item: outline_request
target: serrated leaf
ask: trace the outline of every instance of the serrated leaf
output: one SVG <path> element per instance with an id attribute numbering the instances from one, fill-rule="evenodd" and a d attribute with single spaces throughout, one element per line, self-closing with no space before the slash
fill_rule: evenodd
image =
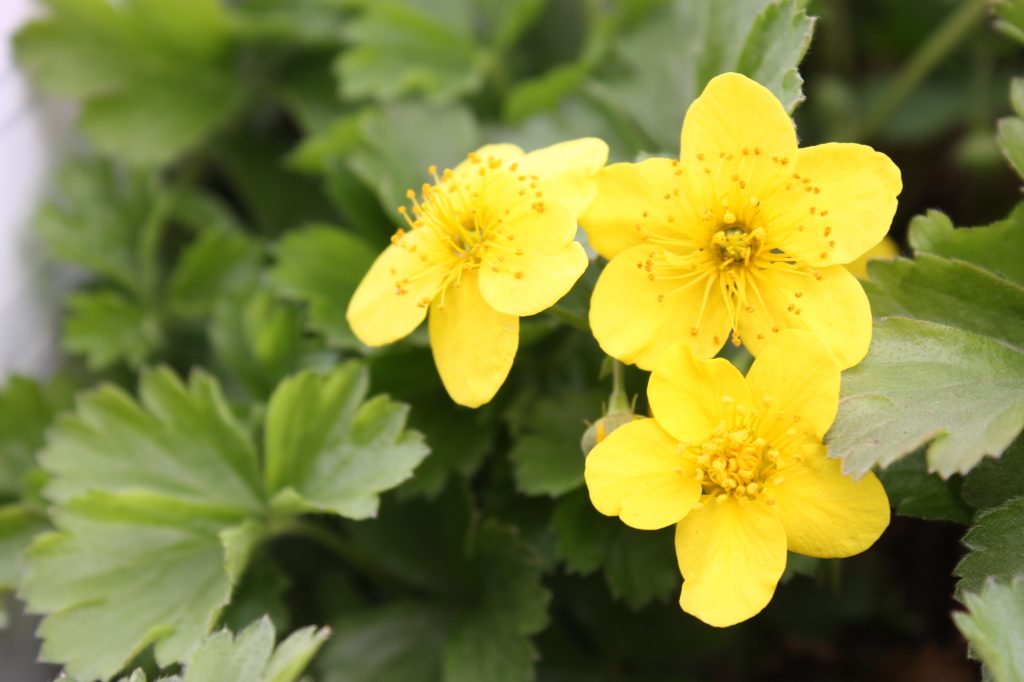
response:
<path id="1" fill-rule="evenodd" d="M 896 461 L 877 474 L 885 489 L 891 504 L 899 514 L 934 520 L 946 520 L 964 524 L 970 522 L 971 512 L 960 498 L 961 482 L 958 476 L 945 481 L 934 474 L 928 472 L 923 451 Z"/>
<path id="2" fill-rule="evenodd" d="M 961 491 L 964 501 L 976 509 L 982 509 L 997 506 L 1021 494 L 1024 489 L 1024 438 L 1019 437 L 997 460 L 984 460 L 964 479 Z"/>
<path id="3" fill-rule="evenodd" d="M 99 0 L 50 0 L 52 15 L 28 25 L 16 36 L 15 45 L 19 62 L 45 88 L 83 100 L 81 127 L 99 149 L 134 163 L 155 165 L 171 160 L 228 120 L 239 108 L 244 98 L 244 88 L 234 69 L 234 37 L 225 12 L 216 0 L 181 0 L 172 7 L 158 0 L 136 0 L 115 4 Z"/>
<path id="4" fill-rule="evenodd" d="M 844 470 L 859 477 L 876 465 L 885 466 L 930 442 L 927 452 L 928 469 L 947 477 L 956 472 L 966 473 L 985 456 L 999 456 L 1011 443 L 1024 426 L 1024 353 L 993 339 L 953 327 L 920 320 L 892 317 L 875 322 L 872 344 L 866 359 L 843 374 L 839 414 L 826 439 L 832 456 L 844 458 Z"/>
<path id="5" fill-rule="evenodd" d="M 469 516 L 466 497 L 450 490 L 432 505 L 417 503 L 385 508 L 379 520 L 352 527 L 354 546 L 378 568 L 415 588 L 427 598 L 346 615 L 338 621 L 335 636 L 320 661 L 321 678 L 326 682 L 472 682 L 488 680 L 515 682 L 532 678 L 535 653 L 530 637 L 546 625 L 547 594 L 541 583 L 541 564 L 527 543 L 513 529 L 491 520 L 476 521 Z"/>
<path id="6" fill-rule="evenodd" d="M 360 347 L 345 319 L 347 304 L 363 276 L 378 254 L 360 238 L 343 230 L 324 225 L 311 225 L 300 230 L 290 231 L 276 246 L 276 264 L 270 274 L 273 287 L 283 296 L 303 301 L 308 305 L 308 326 L 323 335 L 330 346 L 342 348 L 355 348 Z"/>
<path id="7" fill-rule="evenodd" d="M 952 221 L 943 213 L 933 210 L 929 211 L 923 216 L 917 216 L 911 222 L 908 239 L 911 246 L 917 253 L 926 253 L 968 261 L 1024 285 L 1024 204 L 1019 204 L 1007 218 L 984 227 L 954 228 Z"/>
<path id="8" fill-rule="evenodd" d="M 814 21 L 805 14 L 803 0 L 744 0 L 726 3 L 713 0 L 677 0 L 657 11 L 618 41 L 618 53 L 628 70 L 628 76 L 601 80 L 596 83 L 603 97 L 628 114 L 656 145 L 652 151 L 677 152 L 683 114 L 711 77 L 727 71 L 739 71 L 771 89 L 790 112 L 803 98 L 802 81 L 796 69 L 809 44 Z"/>
<path id="9" fill-rule="evenodd" d="M 380 493 L 397 485 L 408 477 L 429 451 L 418 433 L 405 430 L 408 408 L 381 395 L 366 401 L 369 382 L 365 369 L 357 363 L 347 363 L 325 376 L 307 370 L 281 383 L 270 399 L 266 420 L 266 489 L 275 507 L 292 511 L 330 511 L 350 518 L 361 519 L 376 515 Z"/>
<path id="10" fill-rule="evenodd" d="M 257 241 L 240 232 L 226 229 L 207 229 L 201 233 L 181 254 L 169 276 L 166 289 L 167 303 L 177 315 L 189 318 L 200 318 L 210 313 L 215 302 L 220 296 L 237 295 L 250 290 L 256 285 L 262 258 L 262 248 Z"/>
<path id="11" fill-rule="evenodd" d="M 139 293 L 141 286 L 143 267 L 138 253 L 141 230 L 164 191 L 151 176 L 138 173 L 117 172 L 112 166 L 97 162 L 82 161 L 69 164 L 60 170 L 57 181 L 58 190 L 54 198 L 42 207 L 36 219 L 36 227 L 54 256 L 60 260 L 78 265 L 95 274 L 107 278 L 127 291 Z"/>
<path id="12" fill-rule="evenodd" d="M 365 117 L 362 126 L 362 141 L 351 154 L 350 167 L 363 182 L 375 189 L 384 209 L 396 224 L 405 224 L 396 209 L 408 203 L 405 193 L 410 188 L 417 190 L 423 183 L 432 180 L 426 170 L 433 164 L 439 168 L 452 167 L 467 153 L 480 146 L 481 135 L 474 117 L 463 107 L 442 107 L 411 103 L 389 105 L 376 115 Z M 422 135 L 429 129 L 430 135 Z"/>
<path id="13" fill-rule="evenodd" d="M 79 398 L 75 412 L 61 417 L 51 431 L 40 462 L 54 476 L 46 488 L 47 495 L 60 503 L 93 490 L 118 491 L 145 490 L 198 502 L 215 502 L 244 511 L 260 511 L 263 505 L 257 453 L 248 433 L 232 414 L 214 378 L 202 372 L 194 371 L 187 386 L 167 368 L 144 371 L 140 378 L 140 404 L 120 389 L 105 385 Z"/>
<path id="14" fill-rule="evenodd" d="M 121 362 L 132 368 L 138 368 L 155 352 L 161 343 L 161 332 L 158 320 L 149 314 L 139 302 L 119 292 L 110 290 L 76 292 L 68 298 L 62 341 L 62 346 L 68 353 L 84 356 L 87 366 L 96 371 L 103 370 Z"/>
<path id="15" fill-rule="evenodd" d="M 979 513 L 962 541 L 970 551 L 957 565 L 953 573 L 961 578 L 956 588 L 958 596 L 968 592 L 978 592 L 987 578 L 991 577 L 1002 580 L 1008 580 L 1024 573 L 1024 497 L 1016 497 L 1001 505 Z"/>
<path id="16" fill-rule="evenodd" d="M 462 94 L 474 91 L 482 84 L 486 65 L 483 54 L 468 26 L 451 23 L 430 8 L 393 0 L 384 0 L 367 5 L 360 16 L 349 23 L 345 31 L 346 39 L 353 46 L 341 53 L 335 64 L 335 72 L 342 96 L 352 99 L 368 97 L 388 102 L 408 93 L 421 93 L 436 101 L 448 101 Z M 462 13 L 471 10 L 470 3 L 463 3 Z"/>
<path id="17" fill-rule="evenodd" d="M 972 656 L 984 664 L 987 673 L 994 682 L 1019 682 L 1024 679 L 1024 647 L 1019 646 L 1024 639 L 1024 576 L 1019 575 L 1010 580 L 999 581 L 991 579 L 985 581 L 978 593 L 967 593 L 962 596 L 968 610 L 964 612 L 955 612 L 951 615 L 958 628 L 970 644 Z"/>
<path id="18" fill-rule="evenodd" d="M 515 420 L 521 424 L 521 430 L 515 437 L 509 456 L 512 463 L 517 489 L 524 494 L 558 496 L 576 488 L 583 483 L 584 458 L 579 448 L 580 437 L 585 429 L 585 420 L 599 414 L 601 403 L 600 395 L 595 392 L 581 394 L 578 390 L 529 401 L 524 413 Z"/>
<path id="19" fill-rule="evenodd" d="M 872 312 L 876 318 L 895 315 L 936 322 L 976 333 L 1024 349 L 1024 287 L 973 264 L 922 253 L 913 259 L 873 260 L 869 266 L 870 280 L 862 283 L 871 300 Z"/>
<path id="20" fill-rule="evenodd" d="M 222 298 L 216 305 L 208 331 L 218 366 L 226 368 L 228 374 L 239 382 L 251 396 L 264 401 L 284 377 L 299 368 L 303 351 L 303 335 L 301 311 L 292 304 L 278 300 L 268 291 L 256 288 L 247 295 Z"/>
<path id="21" fill-rule="evenodd" d="M 36 467 L 36 456 L 44 441 L 44 433 L 57 413 L 70 406 L 72 393 L 72 382 L 65 377 L 59 376 L 46 383 L 12 375 L 0 392 L 0 498 L 17 499 L 23 495 L 26 476 Z"/>
<path id="22" fill-rule="evenodd" d="M 49 526 L 45 515 L 16 504 L 0 505 L 0 630 L 6 625 L 3 603 L 7 593 L 17 588 L 24 572 L 22 554 L 36 536 L 46 530 Z"/>
<path id="23" fill-rule="evenodd" d="M 29 566 L 21 589 L 30 611 L 48 613 L 37 632 L 44 639 L 40 657 L 47 661 L 64 662 L 70 674 L 88 679 L 109 677 L 149 644 L 153 644 L 157 662 L 164 666 L 179 660 L 211 629 L 221 608 L 227 603 L 231 588 L 220 532 L 245 518 L 236 507 L 184 501 L 147 492 L 103 493 L 93 492 L 65 504 L 53 515 L 58 531 L 37 538 L 27 553 Z"/>

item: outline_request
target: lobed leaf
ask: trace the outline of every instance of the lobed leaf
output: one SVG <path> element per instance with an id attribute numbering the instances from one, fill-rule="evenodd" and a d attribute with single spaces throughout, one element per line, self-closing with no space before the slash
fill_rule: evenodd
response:
<path id="1" fill-rule="evenodd" d="M 1024 639 L 1024 576 L 1019 575 L 1010 580 L 987 579 L 978 593 L 964 593 L 963 600 L 968 610 L 952 613 L 953 620 L 970 645 L 972 656 L 984 664 L 987 679 L 997 682 L 1015 682 L 1024 679 L 1024 649 L 1019 645 Z"/>
<path id="2" fill-rule="evenodd" d="M 967 261 L 1007 278 L 1024 286 L 1024 204 L 1019 204 L 1007 218 L 984 227 L 954 228 L 952 221 L 944 214 L 938 211 L 929 211 L 923 216 L 917 216 L 911 222 L 908 237 L 909 243 L 918 254 L 925 253 Z"/>
<path id="3" fill-rule="evenodd" d="M 1016 497 L 998 506 L 979 513 L 962 541 L 970 551 L 957 565 L 953 573 L 960 578 L 957 588 L 958 599 L 965 593 L 979 592 L 987 579 L 1008 580 L 1024 573 L 1024 497 Z"/>

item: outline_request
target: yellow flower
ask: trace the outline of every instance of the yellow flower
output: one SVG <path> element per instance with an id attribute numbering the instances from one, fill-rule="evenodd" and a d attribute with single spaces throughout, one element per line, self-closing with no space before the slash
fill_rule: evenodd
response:
<path id="1" fill-rule="evenodd" d="M 864 280 L 869 280 L 867 266 L 868 262 L 872 260 L 887 260 L 895 258 L 899 255 L 899 249 L 895 241 L 889 237 L 885 237 L 884 239 L 857 259 L 849 263 L 845 266 L 849 272 L 859 279 Z"/>
<path id="2" fill-rule="evenodd" d="M 766 607 L 785 568 L 787 550 L 815 557 L 846 557 L 866 550 L 890 522 L 887 496 L 878 480 L 871 472 L 857 481 L 843 474 L 838 460 L 828 458 L 822 437 L 836 418 L 841 373 L 834 357 L 812 334 L 791 329 L 778 334 L 755 361 L 745 378 L 724 359 L 702 360 L 684 343 L 669 348 L 651 377 L 647 396 L 654 416 L 621 426 L 593 449 L 586 461 L 585 479 L 596 510 L 640 529 L 657 529 L 676 523 L 676 550 L 683 581 L 679 606 L 709 624 L 722 627 L 748 619 Z"/>
<path id="3" fill-rule="evenodd" d="M 772 92 L 740 74 L 725 74 L 714 78 L 689 108 L 681 131 L 681 161 L 658 158 L 609 166 L 598 175 L 598 198 L 580 219 L 593 247 L 610 261 L 595 287 L 589 319 L 596 339 L 608 354 L 646 369 L 653 369 L 661 352 L 675 342 L 687 342 L 701 357 L 713 357 L 731 336 L 734 344 L 744 343 L 755 356 L 784 328 L 803 328 L 822 338 L 845 368 L 860 362 L 868 350 L 871 331 L 870 305 L 857 280 L 842 267 L 881 241 L 891 223 L 901 186 L 900 172 L 888 157 L 864 145 L 831 143 L 799 149 L 792 121 Z"/>
<path id="4" fill-rule="evenodd" d="M 447 391 L 456 402 L 474 408 L 489 401 L 502 385 L 511 367 L 518 346 L 520 317 L 540 313 L 565 295 L 585 270 L 589 261 L 583 248 L 575 239 L 578 217 L 594 198 L 597 189 L 592 177 L 607 159 L 607 145 L 598 139 L 586 138 L 555 145 L 527 154 L 514 145 L 490 145 L 479 149 L 453 171 L 430 169 L 435 183 L 423 185 L 420 200 L 411 189 L 412 212 L 400 208 L 410 227 L 398 230 L 362 280 L 349 304 L 346 317 L 355 335 L 368 346 L 386 345 L 411 333 L 429 313 L 429 332 L 434 360 Z"/>

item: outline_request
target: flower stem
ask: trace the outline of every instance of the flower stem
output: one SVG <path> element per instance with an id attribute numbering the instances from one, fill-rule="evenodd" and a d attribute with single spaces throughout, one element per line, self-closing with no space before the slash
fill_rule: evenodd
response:
<path id="1" fill-rule="evenodd" d="M 609 397 L 607 413 L 631 412 L 631 405 L 625 390 L 624 373 L 624 365 L 620 361 L 612 359 L 612 391 Z"/>
<path id="2" fill-rule="evenodd" d="M 988 0 L 968 0 L 959 6 L 914 54 L 888 86 L 867 115 L 857 138 L 863 139 L 871 137 L 889 117 L 917 87 L 924 79 L 966 36 L 982 17 L 988 4 Z"/>

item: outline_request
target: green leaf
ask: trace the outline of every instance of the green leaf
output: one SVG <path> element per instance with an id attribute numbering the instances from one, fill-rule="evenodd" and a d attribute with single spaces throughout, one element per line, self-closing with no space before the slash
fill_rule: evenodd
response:
<path id="1" fill-rule="evenodd" d="M 971 513 L 960 498 L 961 483 L 959 477 L 943 480 L 937 476 L 928 472 L 923 450 L 913 455 L 896 461 L 883 470 L 879 471 L 878 475 L 895 510 L 902 515 L 937 520 L 946 520 L 964 524 L 970 521 Z"/>
<path id="2" fill-rule="evenodd" d="M 382 0 L 366 6 L 360 16 L 348 24 L 345 35 L 352 46 L 341 54 L 334 65 L 342 96 L 350 99 L 371 98 L 388 102 L 408 93 L 421 93 L 433 100 L 443 102 L 478 89 L 483 81 L 486 64 L 485 58 L 468 27 L 451 24 L 429 8 L 392 0 Z"/>
<path id="3" fill-rule="evenodd" d="M 1019 0 L 994 0 L 992 4 L 997 18 L 994 24 L 997 29 L 1018 42 L 1024 43 L 1024 3 Z"/>
<path id="4" fill-rule="evenodd" d="M 215 301 L 222 296 L 238 295 L 252 290 L 256 284 L 263 255 L 261 245 L 255 240 L 238 231 L 222 229 L 209 229 L 202 232 L 182 253 L 170 274 L 167 284 L 166 295 L 168 304 L 177 315 L 188 318 L 201 318 L 211 313 Z"/>
<path id="5" fill-rule="evenodd" d="M 224 504 L 189 502 L 148 492 L 135 491 L 116 494 L 93 492 L 63 505 L 52 517 L 59 530 L 37 538 L 27 553 L 29 566 L 21 590 L 31 611 L 48 613 L 37 632 L 44 640 L 40 655 L 45 661 L 64 662 L 69 673 L 87 679 L 108 678 L 151 643 L 158 663 L 163 666 L 178 661 L 210 630 L 219 611 L 229 600 L 232 579 L 225 567 L 225 550 L 219 533 L 244 519 L 237 509 Z"/>
<path id="6" fill-rule="evenodd" d="M 208 329 L 217 364 L 226 368 L 228 374 L 236 379 L 252 397 L 265 400 L 284 377 L 299 368 L 303 351 L 303 335 L 301 313 L 295 306 L 278 300 L 268 291 L 256 288 L 247 295 L 222 298 L 215 307 L 213 317 Z"/>
<path id="7" fill-rule="evenodd" d="M 1005 156 L 1019 176 L 1024 177 L 1024 119 L 1017 117 L 1003 117 L 997 123 L 997 140 Z"/>
<path id="8" fill-rule="evenodd" d="M 95 371 L 103 370 L 122 361 L 131 368 L 137 368 L 153 355 L 161 343 L 161 333 L 159 321 L 147 312 L 140 303 L 119 292 L 110 290 L 82 291 L 72 294 L 68 300 L 62 340 L 62 345 L 68 353 L 82 355 L 90 368 Z"/>
<path id="9" fill-rule="evenodd" d="M 664 532 L 637 531 L 622 524 L 619 520 L 602 516 L 591 505 L 585 490 L 578 490 L 563 497 L 557 504 L 551 524 L 556 536 L 558 553 L 570 572 L 588 575 L 603 567 L 605 579 L 612 594 L 635 610 L 655 601 L 665 601 L 679 588 L 681 581 L 673 549 L 671 530 Z"/>
<path id="10" fill-rule="evenodd" d="M 559 496 L 582 485 L 583 481 L 584 458 L 579 447 L 580 438 L 586 426 L 585 420 L 599 414 L 601 403 L 599 392 L 569 392 L 525 401 L 520 414 L 514 416 L 518 427 L 510 453 L 517 489 L 527 495 Z"/>
<path id="11" fill-rule="evenodd" d="M 0 499 L 22 497 L 25 490 L 25 479 L 36 466 L 36 456 L 44 441 L 44 432 L 50 425 L 55 415 L 71 405 L 72 382 L 65 377 L 59 376 L 48 382 L 44 383 L 13 375 L 0 392 Z"/>
<path id="12" fill-rule="evenodd" d="M 1024 489 L 1024 438 L 1019 437 L 997 460 L 984 460 L 976 466 L 964 480 L 961 491 L 964 501 L 976 509 L 982 509 L 997 506 L 1021 494 Z"/>
<path id="13" fill-rule="evenodd" d="M 35 537 L 47 529 L 49 525 L 44 515 L 16 504 L 0 505 L 0 629 L 7 625 L 3 605 L 7 593 L 17 588 L 24 573 L 22 554 Z"/>
<path id="14" fill-rule="evenodd" d="M 235 72 L 235 40 L 225 12 L 217 0 L 182 0 L 172 6 L 157 0 L 132 0 L 114 5 L 102 0 L 48 0 L 53 11 L 48 18 L 29 24 L 16 36 L 15 45 L 19 62 L 45 89 L 83 100 L 81 127 L 98 149 L 134 163 L 157 165 L 168 161 L 195 145 L 234 115 L 244 100 L 244 85 Z"/>
<path id="15" fill-rule="evenodd" d="M 361 346 L 355 338 L 345 318 L 345 312 L 350 298 L 377 255 L 362 239 L 348 232 L 325 225 L 312 225 L 299 230 L 291 231 L 278 242 L 276 249 L 276 264 L 270 274 L 272 285 L 280 295 L 305 302 L 308 306 L 308 327 L 324 336 L 329 345 L 341 348 L 357 348 Z"/>
<path id="16" fill-rule="evenodd" d="M 987 678 L 999 682 L 1018 682 L 1024 679 L 1024 649 L 1019 645 L 1024 639 L 1024 576 L 1018 575 L 1011 580 L 999 581 L 991 579 L 985 581 L 978 593 L 967 593 L 962 596 L 968 611 L 952 613 L 953 620 L 970 645 L 972 657 L 982 662 L 986 668 Z"/>
<path id="17" fill-rule="evenodd" d="M 380 493 L 394 487 L 409 477 L 429 451 L 418 432 L 404 430 L 409 408 L 380 395 L 365 401 L 370 381 L 365 369 L 357 363 L 347 363 L 325 376 L 308 371 L 282 382 L 271 398 L 266 419 L 266 487 L 275 507 L 292 511 L 330 511 L 351 518 L 360 519 L 376 516 Z"/>
<path id="18" fill-rule="evenodd" d="M 41 456 L 42 465 L 54 476 L 46 488 L 46 494 L 59 503 L 93 490 L 116 491 L 149 491 L 196 502 L 212 502 L 242 511 L 257 512 L 263 509 L 263 497 L 258 468 L 258 457 L 250 436 L 232 414 L 214 378 L 202 372 L 194 371 L 187 386 L 168 369 L 145 370 L 140 376 L 140 404 L 119 388 L 105 385 L 79 398 L 75 412 L 59 419 L 49 435 L 47 446 Z"/>
<path id="19" fill-rule="evenodd" d="M 946 477 L 956 472 L 966 473 L 985 456 L 999 456 L 1011 443 L 1024 426 L 1024 353 L 996 340 L 964 330 L 931 322 L 894 317 L 876 321 L 870 351 L 862 363 L 844 372 L 839 414 L 826 439 L 832 456 L 844 458 L 844 470 L 859 477 L 876 465 L 886 466 L 930 442 L 927 452 L 928 469 Z"/>
<path id="20" fill-rule="evenodd" d="M 967 262 L 947 259 L 923 253 L 913 259 L 874 260 L 869 265 L 870 280 L 863 283 L 871 301 L 873 314 L 876 318 L 897 315 L 949 325 L 1024 349 L 1024 287 Z"/>
<path id="21" fill-rule="evenodd" d="M 789 112 L 803 100 L 802 81 L 796 68 L 810 44 L 814 21 L 804 12 L 805 0 L 742 0 L 735 2 L 718 2 L 714 0 L 676 0 L 653 14 L 617 41 L 618 55 L 628 71 L 625 75 L 603 79 L 592 83 L 604 99 L 629 115 L 654 143 L 653 151 L 677 152 L 683 113 L 712 77 L 728 70 L 744 73 L 772 90 Z"/>
<path id="22" fill-rule="evenodd" d="M 978 592 L 987 578 L 991 577 L 1002 580 L 1009 580 L 1024 573 L 1024 497 L 1017 497 L 1001 505 L 979 513 L 973 525 L 961 541 L 971 550 L 957 565 L 953 573 L 960 578 L 957 588 L 958 599 L 963 593 Z"/>
<path id="23" fill-rule="evenodd" d="M 983 227 L 956 228 L 946 215 L 938 211 L 928 211 L 926 215 L 915 217 L 911 223 L 908 238 L 910 244 L 916 253 L 926 253 L 968 261 L 1008 278 L 1024 286 L 1024 204 L 1019 204 L 1008 218 Z"/>
<path id="24" fill-rule="evenodd" d="M 404 102 L 387 107 L 374 116 L 367 116 L 363 122 L 362 143 L 353 151 L 350 164 L 356 175 L 376 191 L 384 208 L 396 223 L 404 224 L 396 208 L 407 204 L 406 191 L 411 188 L 418 191 L 422 183 L 432 181 L 426 170 L 433 164 L 440 168 L 453 167 L 469 152 L 480 146 L 481 134 L 471 113 L 462 107 L 440 107 Z"/>
<path id="25" fill-rule="evenodd" d="M 466 497 L 450 490 L 432 505 L 413 503 L 397 507 L 386 507 L 377 522 L 356 524 L 352 529 L 353 547 L 379 569 L 412 586 L 424 598 L 346 615 L 336 624 L 335 634 L 320 663 L 321 677 L 325 682 L 472 682 L 487 680 L 515 682 L 533 678 L 533 662 L 537 655 L 529 638 L 545 626 L 548 594 L 541 585 L 541 561 L 515 530 L 491 520 L 476 520 L 468 514 Z"/>
<path id="26" fill-rule="evenodd" d="M 95 274 L 107 278 L 128 291 L 139 293 L 142 279 L 142 266 L 139 256 L 139 245 L 142 228 L 163 191 L 152 177 L 138 173 L 119 172 L 107 164 L 83 161 L 70 164 L 61 169 L 57 181 L 59 191 L 53 200 L 44 205 L 36 219 L 36 227 L 54 256 L 60 260 L 78 265 Z"/>

